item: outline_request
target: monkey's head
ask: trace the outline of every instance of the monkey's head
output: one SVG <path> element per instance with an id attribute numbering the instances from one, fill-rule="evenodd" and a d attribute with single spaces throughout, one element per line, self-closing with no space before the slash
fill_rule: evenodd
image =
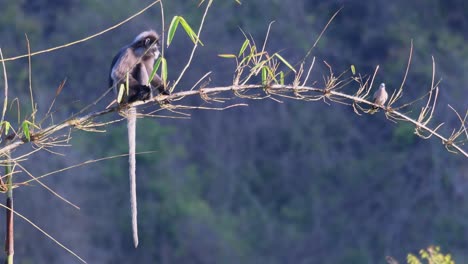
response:
<path id="1" fill-rule="evenodd" d="M 139 34 L 132 43 L 131 46 L 133 48 L 134 52 L 137 57 L 143 57 L 145 59 L 152 57 L 156 59 L 160 56 L 159 47 L 160 43 L 159 36 L 154 30 L 148 30 L 150 31 L 145 31 Z"/>

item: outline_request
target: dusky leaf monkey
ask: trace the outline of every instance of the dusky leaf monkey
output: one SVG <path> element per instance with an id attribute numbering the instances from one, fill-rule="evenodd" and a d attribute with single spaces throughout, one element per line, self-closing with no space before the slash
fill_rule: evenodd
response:
<path id="1" fill-rule="evenodd" d="M 126 105 L 139 100 L 145 101 L 152 97 L 152 88 L 156 88 L 160 93 L 167 94 L 164 84 L 160 77 L 155 73 L 153 80 L 149 80 L 156 60 L 160 57 L 159 46 L 159 35 L 153 30 L 141 32 L 132 43 L 123 47 L 112 60 L 109 82 L 109 87 L 113 87 L 116 95 L 123 95 L 117 99 L 119 104 L 125 107 Z M 137 208 L 136 189 L 136 167 L 135 152 L 136 130 L 136 108 L 128 105 L 123 111 L 127 119 L 128 138 L 129 148 L 129 168 L 130 190 L 131 217 L 134 246 L 138 246 Z M 126 87 L 125 91 L 118 91 L 122 87 Z"/>

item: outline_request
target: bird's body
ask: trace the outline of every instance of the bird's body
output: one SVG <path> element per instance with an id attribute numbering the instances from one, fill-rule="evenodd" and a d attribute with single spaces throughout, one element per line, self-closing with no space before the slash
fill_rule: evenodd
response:
<path id="1" fill-rule="evenodd" d="M 374 93 L 372 100 L 373 103 L 377 105 L 383 107 L 388 98 L 388 94 L 385 88 L 385 83 L 381 83 L 378 90 Z M 378 109 L 378 107 L 373 105 L 370 113 L 375 113 Z"/>

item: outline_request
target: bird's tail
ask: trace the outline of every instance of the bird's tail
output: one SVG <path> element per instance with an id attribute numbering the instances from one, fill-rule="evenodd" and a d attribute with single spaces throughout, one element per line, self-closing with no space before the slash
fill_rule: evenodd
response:
<path id="1" fill-rule="evenodd" d="M 131 217 L 133 238 L 135 249 L 138 245 L 138 236 L 137 213 L 136 185 L 136 160 L 135 156 L 136 140 L 136 107 L 130 107 L 127 111 L 127 126 L 128 132 L 129 154 L 129 169 L 130 191 Z"/>

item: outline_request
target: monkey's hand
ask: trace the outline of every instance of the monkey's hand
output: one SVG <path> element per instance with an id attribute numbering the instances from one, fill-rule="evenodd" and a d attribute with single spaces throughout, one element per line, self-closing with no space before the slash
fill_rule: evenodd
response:
<path id="1" fill-rule="evenodd" d="M 156 87 L 159 93 L 159 94 L 164 95 L 169 95 L 171 94 L 169 90 L 170 89 L 168 89 L 162 84 Z M 161 105 L 170 104 L 170 100 L 168 99 L 164 99 L 166 100 L 163 100 L 159 102 Z"/>
<path id="2" fill-rule="evenodd" d="M 163 85 L 161 85 L 157 87 L 159 93 L 163 95 L 170 95 L 170 91 Z"/>
<path id="3" fill-rule="evenodd" d="M 151 89 L 149 86 L 143 85 L 139 85 L 132 88 L 133 91 L 134 92 L 130 94 L 128 100 L 129 104 L 130 103 L 137 101 L 145 101 L 151 98 Z"/>
<path id="4" fill-rule="evenodd" d="M 141 85 L 140 87 L 139 94 L 139 100 L 145 101 L 151 98 L 152 94 L 151 91 L 151 87 L 145 85 Z"/>

